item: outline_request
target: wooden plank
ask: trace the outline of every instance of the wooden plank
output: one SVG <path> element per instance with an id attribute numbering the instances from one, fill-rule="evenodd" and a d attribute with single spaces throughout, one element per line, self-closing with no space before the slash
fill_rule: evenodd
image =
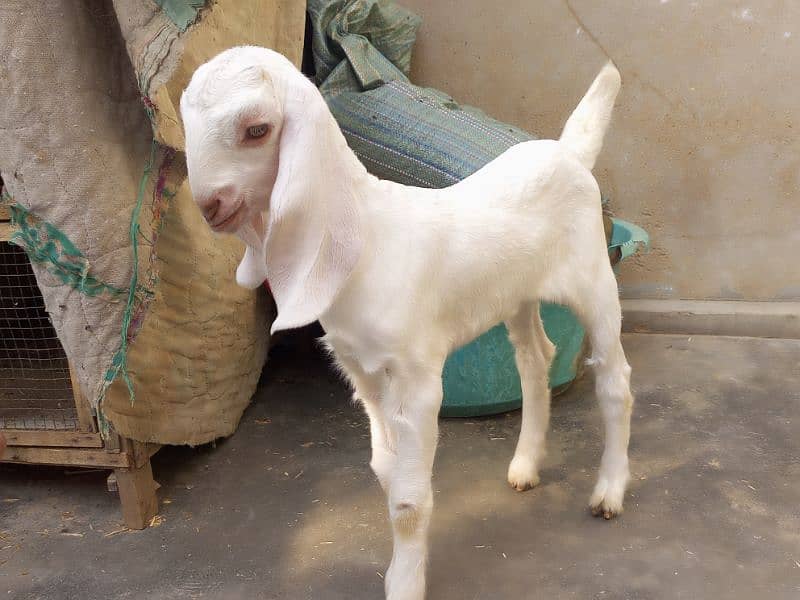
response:
<path id="1" fill-rule="evenodd" d="M 140 442 L 126 438 L 121 438 L 121 447 L 123 451 L 128 453 L 132 458 L 132 466 L 137 467 L 143 466 L 162 446 L 154 443 L 148 443 Z"/>
<path id="2" fill-rule="evenodd" d="M 71 362 L 69 364 L 69 371 L 74 400 L 80 428 L 85 431 L 96 432 L 97 426 L 93 415 L 91 409 L 89 401 L 83 394 L 77 379 L 74 368 Z"/>
<path id="3" fill-rule="evenodd" d="M 128 467 L 132 464 L 130 456 L 125 453 L 109 453 L 99 449 L 47 448 L 13 446 L 8 448 L 1 462 L 36 464 L 46 464 L 70 466 L 101 467 L 113 468 Z"/>
<path id="4" fill-rule="evenodd" d="M 81 448 L 102 448 L 104 443 L 99 433 L 77 431 L 23 430 L 2 430 L 10 446 L 66 447 Z"/>
<path id="5" fill-rule="evenodd" d="M 119 453 L 121 450 L 121 445 L 120 436 L 114 431 L 112 426 L 108 426 L 110 427 L 108 434 L 104 439 L 105 443 L 105 448 L 107 452 L 114 452 Z"/>
<path id="6" fill-rule="evenodd" d="M 4 205 L 0 205 L 0 222 L 6 221 L 10 221 L 11 217 L 10 209 L 6 206 Z"/>
<path id="7" fill-rule="evenodd" d="M 158 504 L 156 492 L 157 485 L 153 478 L 151 465 L 148 459 L 142 467 L 126 469 L 116 469 L 115 473 L 121 502 L 124 521 L 130 529 L 144 529 L 158 512 Z"/>
<path id="8" fill-rule="evenodd" d="M 0 222 L 0 241 L 9 241 L 16 228 L 15 226 L 12 226 L 10 222 Z"/>

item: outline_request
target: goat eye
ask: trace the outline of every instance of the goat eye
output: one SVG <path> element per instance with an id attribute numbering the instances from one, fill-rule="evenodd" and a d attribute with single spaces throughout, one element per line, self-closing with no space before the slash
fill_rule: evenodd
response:
<path id="1" fill-rule="evenodd" d="M 247 139 L 255 139 L 260 138 L 264 136 L 268 133 L 269 129 L 269 125 L 267 123 L 251 126 L 247 128 Z"/>

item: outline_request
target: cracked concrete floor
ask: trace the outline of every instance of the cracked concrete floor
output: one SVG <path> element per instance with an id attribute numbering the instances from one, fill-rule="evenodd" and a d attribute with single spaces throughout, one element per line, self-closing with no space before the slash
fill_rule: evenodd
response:
<path id="1" fill-rule="evenodd" d="M 528 598 L 699 599 L 795 599 L 800 597 L 800 341 L 626 334 L 636 396 L 631 452 L 633 476 L 623 517 L 609 523 L 589 517 L 586 507 L 600 453 L 599 417 L 588 376 L 554 402 L 553 421 L 541 486 L 520 495 L 504 481 L 521 417 L 518 412 L 491 418 L 444 420 L 435 473 L 436 505 L 432 527 L 429 596 L 432 600 Z M 116 498 L 104 490 L 104 473 L 66 474 L 63 468 L 0 467 L 0 597 L 63 599 L 356 599 L 381 598 L 383 573 L 391 554 L 383 497 L 367 466 L 369 445 L 365 419 L 347 400 L 348 394 L 319 357 L 296 347 L 276 352 L 236 435 L 211 447 L 163 449 L 154 459 L 154 472 L 160 483 L 162 525 L 140 532 L 109 534 L 121 528 Z"/>

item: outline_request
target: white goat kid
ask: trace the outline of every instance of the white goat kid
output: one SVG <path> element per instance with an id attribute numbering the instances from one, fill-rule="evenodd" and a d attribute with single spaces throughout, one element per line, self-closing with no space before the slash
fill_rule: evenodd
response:
<path id="1" fill-rule="evenodd" d="M 181 100 L 190 186 L 198 204 L 214 231 L 238 234 L 248 247 L 236 273 L 238 284 L 253 288 L 268 279 L 279 309 L 272 331 L 298 327 L 319 319 L 326 332 L 325 341 L 351 382 L 372 424 L 372 467 L 387 496 L 394 537 L 393 558 L 385 579 L 388 599 L 420 600 L 425 594 L 426 536 L 433 504 L 431 481 L 442 395 L 441 372 L 448 353 L 504 320 L 514 346 L 524 394 L 521 433 L 508 473 L 509 484 L 522 491 L 538 484 L 549 415 L 548 368 L 554 352 L 538 317 L 541 299 L 569 305 L 582 320 L 591 340 L 598 398 L 605 423 L 605 448 L 590 505 L 594 513 L 609 518 L 622 510 L 624 491 L 629 476 L 627 450 L 633 399 L 629 388 L 630 371 L 620 341 L 621 316 L 616 282 L 607 256 L 598 186 L 590 171 L 599 152 L 621 82 L 614 65 L 605 66 L 569 120 L 559 141 L 532 141 L 516 145 L 467 179 L 446 189 L 423 189 L 382 181 L 369 174 L 350 149 L 318 90 L 285 57 L 264 48 L 240 47 L 222 53 L 196 71 Z"/>

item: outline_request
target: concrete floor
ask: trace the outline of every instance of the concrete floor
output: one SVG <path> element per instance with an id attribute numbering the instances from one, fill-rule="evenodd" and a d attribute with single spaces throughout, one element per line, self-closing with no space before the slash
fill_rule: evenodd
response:
<path id="1" fill-rule="evenodd" d="M 636 404 L 631 449 L 633 478 L 624 515 L 611 523 L 591 518 L 585 508 L 600 454 L 599 417 L 587 379 L 554 402 L 552 432 L 541 486 L 522 495 L 505 483 L 506 465 L 513 452 L 520 414 L 443 422 L 434 483 L 437 504 L 432 527 L 429 598 L 439 600 L 528 598 L 629 599 L 797 599 L 800 595 L 800 341 L 627 334 L 624 341 L 634 372 Z M 117 498 L 104 491 L 104 473 L 66 474 L 63 469 L 1 468 L 0 477 L 0 598 L 93 599 L 364 599 L 382 597 L 382 575 L 390 557 L 390 540 L 382 495 L 367 466 L 369 443 L 365 418 L 348 403 L 346 390 L 319 360 L 287 350 L 277 352 L 236 436 L 213 447 L 164 449 L 154 458 L 154 471 L 160 483 L 162 525 L 140 532 L 113 533 L 121 527 Z"/>

